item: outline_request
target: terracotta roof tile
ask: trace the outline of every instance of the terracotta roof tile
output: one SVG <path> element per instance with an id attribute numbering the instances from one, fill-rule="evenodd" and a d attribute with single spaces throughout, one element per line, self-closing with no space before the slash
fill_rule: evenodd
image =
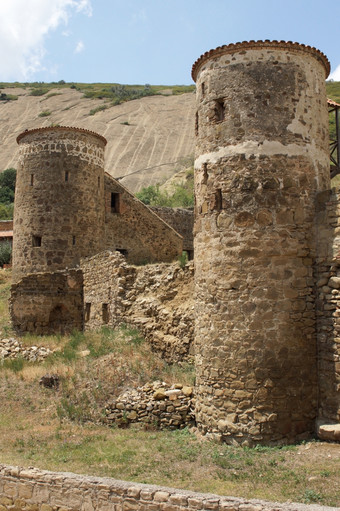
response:
<path id="1" fill-rule="evenodd" d="M 82 128 L 63 126 L 58 126 L 56 127 L 44 127 L 27 130 L 18 135 L 17 139 L 16 140 L 18 144 L 26 135 L 39 132 L 50 131 L 76 131 L 81 132 L 92 135 L 100 139 L 104 142 L 104 146 L 105 145 L 107 144 L 107 140 L 101 135 L 93 131 Z"/>
<path id="2" fill-rule="evenodd" d="M 198 71 L 202 64 L 208 59 L 212 57 L 233 53 L 240 50 L 244 50 L 256 48 L 275 48 L 279 49 L 304 52 L 313 54 L 321 61 L 325 68 L 326 74 L 326 78 L 329 74 L 330 70 L 330 64 L 328 58 L 319 50 L 314 47 L 290 41 L 263 40 L 265 41 L 257 40 L 259 41 L 252 40 L 250 41 L 245 41 L 221 46 L 206 52 L 198 58 L 192 67 L 192 77 L 195 82 L 196 80 Z"/>

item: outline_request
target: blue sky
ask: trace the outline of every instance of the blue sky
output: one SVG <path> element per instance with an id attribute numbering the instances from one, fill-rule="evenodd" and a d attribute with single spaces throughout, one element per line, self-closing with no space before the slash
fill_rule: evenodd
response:
<path id="1" fill-rule="evenodd" d="M 333 79 L 340 81 L 340 40 L 339 36 L 340 0 L 0 0 L 1 13 L 0 22 L 0 81 L 40 81 L 115 82 L 129 84 L 192 84 L 190 72 L 193 63 L 203 52 L 221 45 L 250 39 L 279 39 L 296 41 L 316 47 L 325 53 L 331 62 Z"/>

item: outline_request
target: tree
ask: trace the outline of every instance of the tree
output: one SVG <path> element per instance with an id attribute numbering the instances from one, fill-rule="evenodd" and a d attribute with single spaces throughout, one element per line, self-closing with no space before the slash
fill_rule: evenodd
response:
<path id="1" fill-rule="evenodd" d="M 16 170 L 13 168 L 9 168 L 0 173 L 0 204 L 9 204 L 14 202 L 15 185 L 16 179 Z"/>

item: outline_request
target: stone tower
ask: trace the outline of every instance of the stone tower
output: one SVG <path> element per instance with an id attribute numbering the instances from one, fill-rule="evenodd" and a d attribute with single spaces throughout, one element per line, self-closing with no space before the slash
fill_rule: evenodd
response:
<path id="1" fill-rule="evenodd" d="M 84 129 L 68 127 L 51 127 L 29 130 L 20 134 L 17 139 L 19 146 L 19 165 L 16 184 L 15 204 L 13 262 L 13 282 L 28 274 L 38 272 L 49 272 L 77 265 L 81 257 L 93 255 L 102 249 L 104 241 L 104 150 L 107 139 L 95 133 Z"/>
<path id="2" fill-rule="evenodd" d="M 313 268 L 316 248 L 315 223 L 316 193 L 329 188 L 328 118 L 326 101 L 325 80 L 329 72 L 329 61 L 318 49 L 296 43 L 279 41 L 251 41 L 219 47 L 204 54 L 193 64 L 192 75 L 197 84 L 195 184 L 196 204 L 195 231 L 196 344 L 197 396 L 196 418 L 202 431 L 220 437 L 225 441 L 245 444 L 290 442 L 308 436 L 313 431 L 317 407 L 317 376 L 315 302 Z"/>

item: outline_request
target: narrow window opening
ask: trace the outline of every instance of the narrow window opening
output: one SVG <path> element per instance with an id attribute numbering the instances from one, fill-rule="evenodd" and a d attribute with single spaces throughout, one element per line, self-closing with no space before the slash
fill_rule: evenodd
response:
<path id="1" fill-rule="evenodd" d="M 217 211 L 221 211 L 222 209 L 222 191 L 221 189 L 217 189 L 215 193 L 215 206 Z"/>
<path id="2" fill-rule="evenodd" d="M 103 303 L 102 306 L 102 317 L 103 323 L 107 324 L 109 321 L 109 312 L 108 305 L 107 303 Z"/>
<path id="3" fill-rule="evenodd" d="M 88 322 L 90 319 L 91 307 L 91 303 L 86 303 L 85 306 L 85 322 Z"/>
<path id="4" fill-rule="evenodd" d="M 98 189 L 100 186 L 100 176 L 98 176 Z"/>
<path id="5" fill-rule="evenodd" d="M 30 185 L 33 186 L 34 182 L 34 174 L 31 174 Z"/>
<path id="6" fill-rule="evenodd" d="M 206 83 L 202 82 L 201 87 L 202 96 L 204 97 L 205 95 L 205 84 Z"/>
<path id="7" fill-rule="evenodd" d="M 225 108 L 223 99 L 220 99 L 215 101 L 215 118 L 217 122 L 220 122 L 224 120 L 225 118 Z"/>
<path id="8" fill-rule="evenodd" d="M 114 213 L 119 213 L 120 211 L 120 194 L 118 193 L 111 193 L 111 212 Z"/>
<path id="9" fill-rule="evenodd" d="M 72 236 L 72 245 L 76 245 L 76 236 Z"/>
<path id="10" fill-rule="evenodd" d="M 32 238 L 32 246 L 35 247 L 41 247 L 41 244 L 42 240 L 41 236 L 37 236 L 33 235 Z"/>
<path id="11" fill-rule="evenodd" d="M 65 182 L 68 182 L 69 178 L 69 171 L 65 171 Z"/>
<path id="12" fill-rule="evenodd" d="M 188 250 L 186 251 L 188 256 L 188 260 L 193 260 L 194 256 L 194 251 L 192 250 Z"/>
<path id="13" fill-rule="evenodd" d="M 195 133 L 197 137 L 199 130 L 199 116 L 198 112 L 196 112 L 195 121 Z"/>
<path id="14" fill-rule="evenodd" d="M 204 163 L 203 166 L 203 180 L 202 184 L 207 184 L 208 178 L 208 176 L 207 163 Z"/>
<path id="15" fill-rule="evenodd" d="M 128 250 L 127 249 L 117 248 L 116 247 L 116 251 L 117 251 L 123 255 L 125 257 L 127 257 L 128 253 Z"/>

